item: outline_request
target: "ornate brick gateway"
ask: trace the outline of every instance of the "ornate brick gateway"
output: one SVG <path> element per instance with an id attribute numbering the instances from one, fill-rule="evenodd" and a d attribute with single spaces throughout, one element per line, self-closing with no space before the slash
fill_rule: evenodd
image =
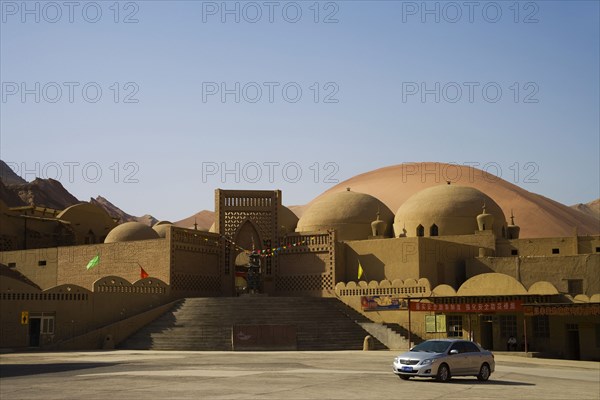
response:
<path id="1" fill-rule="evenodd" d="M 222 275 L 222 295 L 234 295 L 240 291 L 240 286 L 236 286 L 235 267 L 244 267 L 245 259 L 239 256 L 246 250 L 261 252 L 260 265 L 260 291 L 266 294 L 277 295 L 292 295 L 303 294 L 327 296 L 335 285 L 335 236 L 333 232 L 309 234 L 298 234 L 294 232 L 296 222 L 286 217 L 285 213 L 290 211 L 281 205 L 281 191 L 242 191 L 216 189 L 215 194 L 215 233 L 220 234 L 223 241 L 220 271 Z"/>

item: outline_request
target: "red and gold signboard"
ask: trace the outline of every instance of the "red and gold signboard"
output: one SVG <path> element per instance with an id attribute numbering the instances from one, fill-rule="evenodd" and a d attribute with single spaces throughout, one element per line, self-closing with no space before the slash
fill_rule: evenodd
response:
<path id="1" fill-rule="evenodd" d="M 414 301 L 410 303 L 410 311 L 454 312 L 459 313 L 486 313 L 509 312 L 518 312 L 523 311 L 522 300 L 511 300 L 511 301 L 477 303 L 440 304 L 428 303 Z"/>
<path id="2" fill-rule="evenodd" d="M 566 304 L 544 305 L 528 305 L 523 307 L 523 310 L 526 315 L 538 316 L 542 315 L 557 316 L 600 316 L 600 304 L 594 303 L 596 304 Z"/>

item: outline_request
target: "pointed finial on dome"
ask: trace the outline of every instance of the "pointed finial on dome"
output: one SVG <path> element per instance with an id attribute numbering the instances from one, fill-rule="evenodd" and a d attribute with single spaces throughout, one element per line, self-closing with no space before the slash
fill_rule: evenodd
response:
<path id="1" fill-rule="evenodd" d="M 198 225 L 195 217 L 194 222 L 194 230 L 197 230 Z"/>
<path id="2" fill-rule="evenodd" d="M 483 208 L 483 214 L 486 214 L 486 205 L 484 200 L 483 205 L 482 210 Z"/>
<path id="3" fill-rule="evenodd" d="M 511 214 L 510 219 L 511 217 L 511 223 L 507 228 L 507 235 L 508 239 L 518 239 L 520 234 L 520 227 L 514 224 L 514 216 L 512 208 L 511 210 Z"/>
<path id="4" fill-rule="evenodd" d="M 380 208 L 378 204 L 376 216 L 376 220 L 372 221 L 371 224 L 372 231 L 373 237 L 376 237 L 383 236 L 387 227 L 387 226 L 386 222 L 380 219 Z"/>

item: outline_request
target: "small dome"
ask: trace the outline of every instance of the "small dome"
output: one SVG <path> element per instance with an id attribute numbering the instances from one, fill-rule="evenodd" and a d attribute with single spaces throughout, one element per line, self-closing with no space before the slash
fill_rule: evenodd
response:
<path id="1" fill-rule="evenodd" d="M 56 218 L 70 223 L 71 226 L 76 235 L 76 244 L 102 243 L 107 235 L 117 224 L 105 210 L 105 209 L 98 205 L 85 202 L 83 203 L 78 203 L 68 207 L 58 214 Z"/>
<path id="2" fill-rule="evenodd" d="M 156 222 L 153 226 L 153 228 L 161 225 L 172 225 L 172 222 L 164 220 L 163 220 Z"/>
<path id="3" fill-rule="evenodd" d="M 473 277 L 464 282 L 457 291 L 457 296 L 483 296 L 524 295 L 529 294 L 525 288 L 521 283 L 511 276 L 500 273 L 483 273 Z"/>
<path id="4" fill-rule="evenodd" d="M 143 240 L 158 239 L 159 237 L 157 232 L 148 226 L 139 222 L 127 222 L 117 226 L 109 232 L 104 242 L 104 243 L 108 243 Z"/>
<path id="5" fill-rule="evenodd" d="M 278 218 L 278 223 L 281 229 L 282 233 L 286 234 L 294 232 L 297 226 L 299 220 L 295 213 L 285 206 L 281 205 L 279 209 Z"/>
<path id="6" fill-rule="evenodd" d="M 160 236 L 158 237 L 165 238 L 167 233 L 167 232 L 173 224 L 171 222 L 167 221 L 159 221 L 151 228 Z"/>
<path id="7" fill-rule="evenodd" d="M 372 235 L 371 224 L 373 217 L 379 210 L 381 218 L 388 226 L 383 236 L 391 237 L 391 223 L 393 219 L 393 214 L 387 206 L 375 197 L 363 193 L 353 192 L 349 190 L 341 192 L 331 193 L 312 204 L 305 212 L 298 222 L 296 232 L 311 232 L 332 229 L 337 230 L 337 240 L 363 240 Z"/>
<path id="8" fill-rule="evenodd" d="M 471 187 L 456 185 L 440 185 L 425 189 L 415 194 L 408 199 L 399 207 L 394 220 L 394 231 L 396 236 L 405 236 L 409 237 L 422 236 L 437 236 L 474 234 L 478 229 L 477 216 L 481 214 L 482 206 L 485 202 L 487 212 L 491 215 L 494 221 L 492 230 L 497 237 L 502 237 L 506 219 L 502 210 L 494 200 L 479 190 Z"/>

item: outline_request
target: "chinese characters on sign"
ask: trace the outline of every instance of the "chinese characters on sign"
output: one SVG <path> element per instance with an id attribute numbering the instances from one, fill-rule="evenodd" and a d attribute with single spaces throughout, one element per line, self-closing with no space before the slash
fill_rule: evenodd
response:
<path id="1" fill-rule="evenodd" d="M 467 313 L 471 312 L 482 313 L 509 312 L 522 311 L 522 300 L 513 300 L 509 301 L 497 302 L 473 303 L 443 304 L 412 302 L 410 302 L 410 311 L 423 311 L 446 312 Z"/>
<path id="2" fill-rule="evenodd" d="M 600 304 L 576 304 L 570 305 L 567 304 L 563 305 L 548 305 L 524 306 L 523 310 L 525 314 L 534 316 L 543 315 L 581 316 L 600 316 Z"/>

